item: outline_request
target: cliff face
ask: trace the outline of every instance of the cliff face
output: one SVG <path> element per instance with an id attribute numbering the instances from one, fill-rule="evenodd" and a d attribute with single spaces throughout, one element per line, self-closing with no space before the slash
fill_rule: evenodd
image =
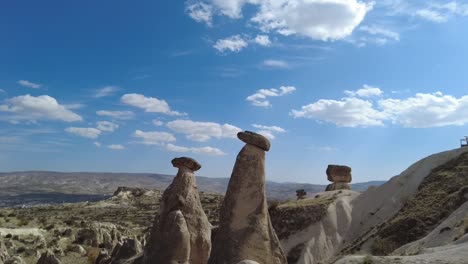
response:
<path id="1" fill-rule="evenodd" d="M 392 178 L 389 182 L 379 187 L 374 187 L 361 194 L 350 191 L 335 191 L 330 193 L 336 197 L 328 205 L 327 212 L 316 219 L 314 213 L 310 219 L 315 219 L 297 232 L 294 227 L 288 230 L 281 225 L 278 226 L 283 247 L 289 258 L 291 264 L 333 263 L 343 256 L 354 254 L 373 254 L 387 255 L 399 247 L 411 242 L 422 239 L 437 227 L 468 200 L 468 148 L 462 148 L 435 154 L 416 162 L 401 174 Z M 347 262 L 340 263 L 353 263 L 364 259 L 349 257 Z M 460 227 L 457 232 L 459 240 L 464 235 L 465 229 Z M 293 224 L 300 220 L 300 216 L 288 221 Z M 465 225 L 465 220 L 460 220 L 458 225 Z M 288 235 L 283 235 L 283 229 L 288 231 Z"/>

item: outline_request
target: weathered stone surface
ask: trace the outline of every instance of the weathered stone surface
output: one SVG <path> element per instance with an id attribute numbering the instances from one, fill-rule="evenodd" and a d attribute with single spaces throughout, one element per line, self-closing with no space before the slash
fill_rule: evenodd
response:
<path id="1" fill-rule="evenodd" d="M 244 146 L 238 155 L 229 183 L 227 192 L 221 209 L 220 218 L 220 224 L 215 236 L 214 240 L 212 253 L 210 257 L 209 264 L 234 264 L 244 260 L 249 260 L 264 264 L 281 264 L 288 263 L 276 234 L 272 226 L 269 215 L 268 210 L 265 187 L 265 154 L 264 149 L 268 149 L 268 147 L 260 148 L 249 143 Z"/>
<path id="2" fill-rule="evenodd" d="M 260 264 L 258 262 L 250 260 L 245 260 L 243 261 L 242 261 L 236 264 Z"/>
<path id="3" fill-rule="evenodd" d="M 342 190 L 351 190 L 350 184 L 342 182 L 337 182 L 339 183 L 334 183 L 327 186 L 325 191 L 329 191 Z"/>
<path id="4" fill-rule="evenodd" d="M 111 257 L 113 260 L 117 260 L 128 259 L 135 256 L 143 251 L 141 243 L 138 240 L 134 239 L 125 239 L 123 242 L 119 242 L 114 248 L 113 253 L 112 251 Z"/>
<path id="5" fill-rule="evenodd" d="M 78 244 L 86 245 L 94 247 L 104 247 L 110 250 L 117 242 L 118 238 L 120 238 L 120 233 L 117 229 L 115 225 L 107 223 L 100 223 L 94 222 L 96 223 L 92 223 L 86 227 L 79 230 L 76 235 L 75 242 Z"/>
<path id="6" fill-rule="evenodd" d="M 0 263 L 2 263 L 6 261 L 9 257 L 9 254 L 6 247 L 3 243 L 4 242 L 0 241 Z"/>
<path id="7" fill-rule="evenodd" d="M 185 167 L 191 170 L 192 171 L 198 171 L 201 167 L 201 165 L 195 160 L 191 158 L 187 157 L 181 157 L 179 158 L 174 158 L 171 162 L 173 166 L 180 169 L 180 168 Z"/>
<path id="8" fill-rule="evenodd" d="M 350 183 L 352 180 L 351 168 L 347 166 L 337 165 L 329 165 L 326 171 L 327 177 L 330 182 L 336 183 L 341 182 L 346 183 Z"/>
<path id="9" fill-rule="evenodd" d="M 101 249 L 96 259 L 95 264 L 107 264 L 110 259 L 110 257 L 108 251 L 105 249 Z"/>
<path id="10" fill-rule="evenodd" d="M 4 264 L 25 264 L 24 260 L 19 256 L 13 256 L 4 262 L 6 263 Z"/>
<path id="11" fill-rule="evenodd" d="M 159 263 L 169 263 L 176 257 L 184 262 L 184 256 L 188 251 L 189 255 L 188 263 L 193 264 L 206 264 L 210 255 L 211 247 L 211 225 L 202 207 L 195 179 L 194 170 L 201 167 L 194 159 L 185 158 L 173 160 L 173 166 L 180 168 L 172 183 L 164 192 L 161 200 L 160 213 L 154 224 L 144 252 L 144 263 L 148 264 Z M 167 233 L 170 229 L 179 235 L 176 236 L 172 233 Z M 187 239 L 189 239 L 189 246 L 185 245 Z"/>
<path id="12" fill-rule="evenodd" d="M 269 151 L 270 147 L 270 144 L 269 140 L 265 137 L 259 134 L 249 131 L 243 131 L 245 132 L 240 132 L 236 135 L 239 139 L 247 144 L 253 145 L 260 148 L 265 151 Z"/>
<path id="13" fill-rule="evenodd" d="M 81 245 L 72 244 L 67 246 L 67 251 L 72 252 L 73 252 L 77 253 L 81 255 L 86 255 L 87 252 L 86 251 Z"/>
<path id="14" fill-rule="evenodd" d="M 37 264 L 60 264 L 61 262 L 59 261 L 51 250 L 47 250 L 47 251 L 43 253 L 37 262 Z"/>

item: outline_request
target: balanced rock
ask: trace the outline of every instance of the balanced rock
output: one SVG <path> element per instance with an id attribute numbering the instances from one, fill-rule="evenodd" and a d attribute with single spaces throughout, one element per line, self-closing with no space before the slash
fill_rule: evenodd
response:
<path id="1" fill-rule="evenodd" d="M 269 151 L 270 147 L 270 143 L 268 139 L 261 135 L 250 131 L 243 131 L 245 132 L 240 132 L 236 135 L 240 140 L 247 144 L 253 145 L 260 148 L 265 151 Z"/>
<path id="2" fill-rule="evenodd" d="M 59 261 L 51 250 L 47 250 L 46 252 L 42 253 L 42 254 L 37 262 L 37 264 L 60 264 L 61 262 Z"/>
<path id="3" fill-rule="evenodd" d="M 352 180 L 351 168 L 347 166 L 337 165 L 329 165 L 326 171 L 327 177 L 330 182 L 336 183 L 341 182 L 346 183 L 350 183 Z"/>
<path id="4" fill-rule="evenodd" d="M 208 264 L 235 264 L 245 260 L 253 261 L 264 264 L 283 264 L 287 261 L 271 223 L 268 210 L 265 187 L 265 150 L 269 149 L 270 143 L 264 136 L 250 132 L 240 132 L 237 137 L 247 143 L 239 153 L 231 176 L 220 214 L 220 224 L 214 239 L 212 253 Z"/>
<path id="5" fill-rule="evenodd" d="M 172 183 L 164 192 L 161 201 L 159 218 L 155 220 L 146 246 L 143 259 L 145 264 L 162 263 L 176 263 L 207 264 L 211 249 L 211 225 L 202 207 L 196 183 L 194 171 L 201 169 L 200 164 L 193 159 L 184 157 L 173 159 L 172 162 L 173 166 L 179 168 L 178 172 Z"/>

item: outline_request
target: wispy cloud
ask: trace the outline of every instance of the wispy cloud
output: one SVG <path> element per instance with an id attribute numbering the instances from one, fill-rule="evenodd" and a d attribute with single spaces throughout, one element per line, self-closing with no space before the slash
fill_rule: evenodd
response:
<path id="1" fill-rule="evenodd" d="M 18 84 L 24 87 L 35 89 L 38 89 L 42 87 L 42 85 L 37 83 L 34 83 L 30 81 L 26 80 L 21 80 L 17 81 Z"/>
<path id="2" fill-rule="evenodd" d="M 96 112 L 96 114 L 99 116 L 103 116 L 110 117 L 116 119 L 126 120 L 134 118 L 135 114 L 131 111 L 116 111 L 101 110 Z"/>
<path id="3" fill-rule="evenodd" d="M 271 140 L 275 139 L 276 138 L 275 134 L 281 133 L 285 133 L 286 131 L 286 130 L 278 126 L 268 126 L 256 124 L 252 124 L 253 127 L 258 129 L 257 132 L 257 133 L 261 134 L 267 138 Z"/>
<path id="4" fill-rule="evenodd" d="M 203 154 L 215 156 L 221 156 L 226 154 L 221 150 L 220 149 L 207 146 L 205 147 L 188 147 L 178 146 L 170 143 L 165 146 L 166 150 L 173 152 L 184 153 L 190 153 Z"/>
<path id="5" fill-rule="evenodd" d="M 175 142 L 176 138 L 173 134 L 166 132 L 153 131 L 147 132 L 139 130 L 137 130 L 133 133 L 133 137 L 140 139 L 139 143 L 146 145 L 163 145 L 164 143 L 171 142 Z"/>
<path id="6" fill-rule="evenodd" d="M 213 47 L 214 48 L 220 52 L 223 53 L 227 51 L 234 52 L 236 53 L 240 51 L 248 46 L 248 42 L 242 37 L 239 35 L 235 35 L 224 39 L 221 39 L 217 40 Z"/>
<path id="7" fill-rule="evenodd" d="M 97 124 L 97 129 L 104 132 L 113 132 L 120 127 L 118 126 L 120 125 L 111 122 L 105 121 L 99 121 L 95 124 Z"/>
<path id="8" fill-rule="evenodd" d="M 147 112 L 156 113 L 160 113 L 174 116 L 178 116 L 185 115 L 185 113 L 174 111 L 171 110 L 167 102 L 164 100 L 152 97 L 145 97 L 144 95 L 138 94 L 132 93 L 134 94 L 126 94 L 121 97 L 121 102 L 128 105 L 143 109 Z"/>
<path id="9" fill-rule="evenodd" d="M 116 86 L 107 86 L 103 87 L 94 91 L 93 97 L 96 98 L 98 98 L 110 96 L 114 94 L 118 91 L 120 90 L 120 88 Z"/>
<path id="10" fill-rule="evenodd" d="M 122 145 L 118 144 L 110 144 L 112 145 L 108 145 L 107 148 L 113 150 L 123 150 L 126 148 Z"/>
<path id="11" fill-rule="evenodd" d="M 278 68 L 285 69 L 290 68 L 290 64 L 287 62 L 282 60 L 268 59 L 269 60 L 264 60 L 262 63 L 263 66 L 271 68 Z"/>
<path id="12" fill-rule="evenodd" d="M 204 142 L 209 140 L 212 138 L 236 138 L 238 132 L 242 130 L 235 126 L 228 124 L 220 124 L 212 122 L 198 122 L 190 120 L 176 120 L 167 123 L 166 126 L 173 131 L 177 133 L 185 134 L 188 139 L 193 141 Z"/>
<path id="13" fill-rule="evenodd" d="M 65 129 L 66 132 L 82 137 L 91 139 L 95 139 L 98 138 L 101 133 L 101 131 L 95 128 L 85 127 L 70 127 Z"/>
<path id="14" fill-rule="evenodd" d="M 292 86 L 282 86 L 278 89 L 261 89 L 256 92 L 256 93 L 251 95 L 246 98 L 246 100 L 250 102 L 252 105 L 262 107 L 271 107 L 270 101 L 266 98 L 271 97 L 278 97 L 286 95 L 292 93 L 297 90 L 296 89 L 296 88 Z"/>

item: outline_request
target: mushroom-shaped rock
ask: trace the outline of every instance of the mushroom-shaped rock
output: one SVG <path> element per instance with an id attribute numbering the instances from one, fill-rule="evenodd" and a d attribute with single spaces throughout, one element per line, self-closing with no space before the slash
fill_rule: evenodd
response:
<path id="1" fill-rule="evenodd" d="M 145 264 L 162 263 L 169 263 L 173 260 L 170 251 L 174 251 L 179 247 L 182 252 L 175 253 L 172 255 L 181 255 L 188 251 L 189 255 L 188 263 L 193 264 L 206 264 L 210 255 L 211 247 L 211 225 L 202 207 L 195 179 L 194 171 L 200 169 L 200 164 L 191 158 L 177 158 L 172 161 L 172 164 L 179 169 L 177 174 L 170 186 L 164 192 L 161 201 L 159 217 L 155 221 L 145 248 L 143 260 Z M 179 234 L 178 239 L 173 233 L 166 233 L 170 229 Z M 187 238 L 189 241 L 189 246 L 185 246 L 184 242 Z"/>
<path id="2" fill-rule="evenodd" d="M 51 250 L 47 250 L 46 252 L 42 253 L 38 261 L 37 260 L 37 264 L 60 264 L 61 262 L 59 261 Z"/>
<path id="3" fill-rule="evenodd" d="M 189 169 L 192 171 L 198 171 L 201 167 L 201 165 L 195 160 L 191 158 L 187 157 L 181 157 L 179 158 L 174 158 L 171 162 L 173 166 L 177 168 L 181 168 L 184 167 Z"/>
<path id="4" fill-rule="evenodd" d="M 210 257 L 209 264 L 232 264 L 247 260 L 255 261 L 264 264 L 281 264 L 288 263 L 276 234 L 272 226 L 268 211 L 265 186 L 265 149 L 269 149 L 269 145 L 265 145 L 267 141 L 264 137 L 253 133 L 238 133 L 240 139 L 247 143 L 239 153 L 231 176 L 220 214 L 220 222 L 219 227 L 214 238 L 212 253 Z M 260 141 L 264 147 L 258 147 L 259 144 L 252 144 L 252 139 L 257 139 L 253 143 Z"/>
<path id="5" fill-rule="evenodd" d="M 245 132 L 240 132 L 236 135 L 240 140 L 247 144 L 253 145 L 265 151 L 269 151 L 270 147 L 270 143 L 268 139 L 265 137 L 259 134 L 249 131 L 243 131 Z"/>
<path id="6" fill-rule="evenodd" d="M 329 165 L 326 171 L 327 177 L 330 182 L 336 183 L 341 182 L 346 183 L 350 183 L 352 180 L 351 168 L 347 166 L 339 165 Z"/>

